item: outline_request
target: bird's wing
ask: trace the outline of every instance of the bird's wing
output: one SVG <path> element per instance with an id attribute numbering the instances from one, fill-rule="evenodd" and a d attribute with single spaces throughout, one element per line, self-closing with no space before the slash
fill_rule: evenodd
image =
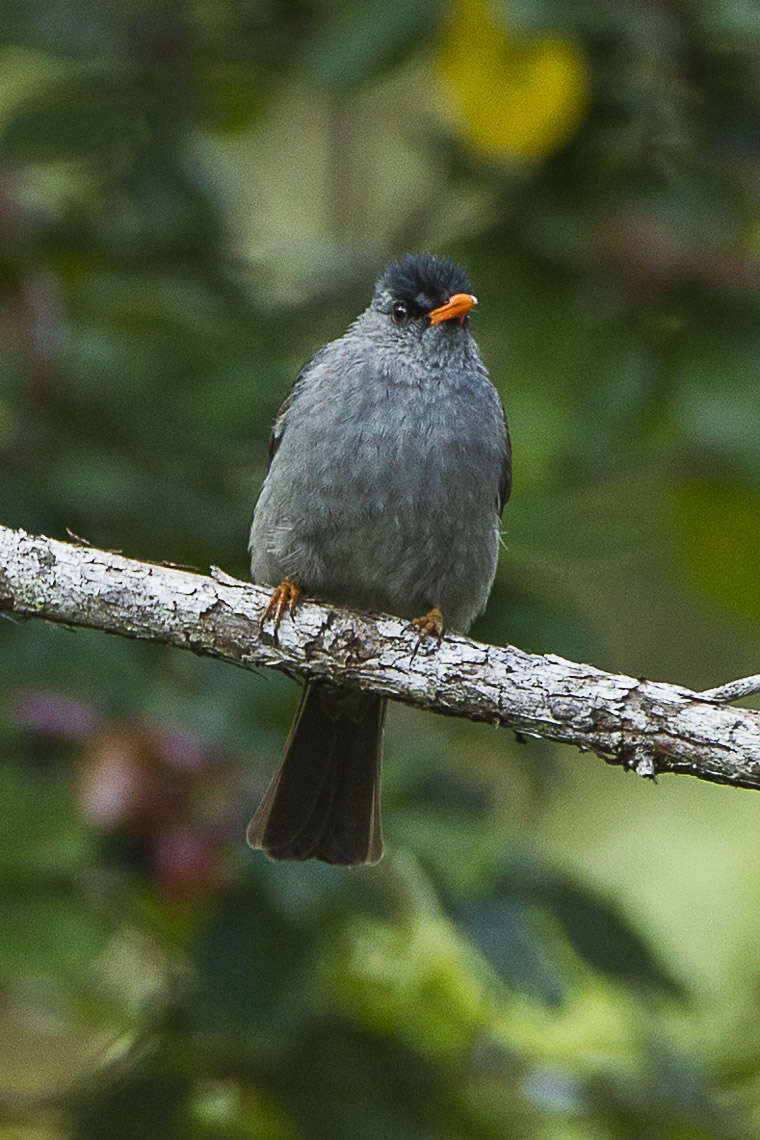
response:
<path id="1" fill-rule="evenodd" d="M 511 447 L 511 442 L 506 418 L 503 407 L 500 404 L 504 423 L 504 452 L 500 476 L 499 491 L 499 514 L 501 515 L 506 504 L 510 497 L 512 482 Z"/>
<path id="2" fill-rule="evenodd" d="M 299 387 L 304 381 L 314 366 L 324 354 L 325 347 L 318 350 L 300 369 L 279 409 L 269 437 L 267 471 L 268 472 L 283 437 L 286 426 L 288 411 Z"/>

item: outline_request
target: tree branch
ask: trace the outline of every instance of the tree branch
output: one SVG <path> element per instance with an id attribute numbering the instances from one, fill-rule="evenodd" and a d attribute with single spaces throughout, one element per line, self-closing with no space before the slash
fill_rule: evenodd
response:
<path id="1" fill-rule="evenodd" d="M 757 690 L 758 678 L 746 678 L 699 694 L 679 686 L 608 673 L 552 655 L 534 655 L 512 647 L 495 647 L 448 634 L 440 644 L 421 642 L 401 619 L 363 614 L 312 603 L 302 604 L 295 619 L 285 617 L 276 640 L 261 621 L 270 591 L 236 580 L 217 570 L 210 577 L 175 567 L 138 561 L 101 550 L 0 528 L 0 612 L 172 645 L 250 669 L 262 666 L 286 669 L 374 691 L 435 712 L 483 721 L 595 752 L 604 759 L 651 778 L 662 772 L 687 773 L 712 782 L 760 789 L 760 711 L 727 707 L 726 701 Z"/>

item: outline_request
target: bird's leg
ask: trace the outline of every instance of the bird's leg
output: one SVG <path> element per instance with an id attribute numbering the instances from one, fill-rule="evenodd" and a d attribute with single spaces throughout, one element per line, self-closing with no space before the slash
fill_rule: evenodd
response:
<path id="1" fill-rule="evenodd" d="M 439 644 L 443 636 L 444 629 L 443 616 L 441 611 L 438 607 L 434 607 L 429 612 L 422 616 L 414 619 L 409 623 L 409 628 L 417 632 L 420 638 L 425 637 L 434 637 Z"/>
<path id="2" fill-rule="evenodd" d="M 274 617 L 274 628 L 275 634 L 287 609 L 291 616 L 295 615 L 301 596 L 301 586 L 292 578 L 286 577 L 274 590 L 262 616 L 262 625 L 266 624 L 270 617 Z"/>

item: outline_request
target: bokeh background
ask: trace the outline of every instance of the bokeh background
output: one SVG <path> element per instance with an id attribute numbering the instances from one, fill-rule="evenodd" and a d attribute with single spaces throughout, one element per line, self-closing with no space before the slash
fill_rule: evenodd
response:
<path id="1" fill-rule="evenodd" d="M 377 270 L 408 248 L 449 254 L 468 266 L 480 303 L 472 325 L 508 412 L 514 440 L 515 485 L 497 584 L 476 636 L 700 688 L 760 669 L 760 327 L 760 13 L 752 0 L 530 0 L 414 4 L 403 0 L 5 0 L 0 38 L 0 523 L 64 538 L 68 530 L 103 548 L 246 576 L 247 531 L 274 414 L 300 364 L 367 304 Z M 757 796 L 670 777 L 653 786 L 573 751 L 392 707 L 384 785 L 387 857 L 373 870 L 273 865 L 244 847 L 244 826 L 275 764 L 298 693 L 292 682 L 101 635 L 0 622 L 0 1139 L 5 1140 L 239 1140 L 402 1140 L 756 1137 L 760 1132 L 760 806 Z"/>

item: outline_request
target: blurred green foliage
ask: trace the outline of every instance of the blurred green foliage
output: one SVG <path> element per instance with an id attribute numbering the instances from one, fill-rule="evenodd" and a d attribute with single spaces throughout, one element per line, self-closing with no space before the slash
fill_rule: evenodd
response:
<path id="1" fill-rule="evenodd" d="M 300 363 L 366 305 L 377 269 L 407 248 L 433 248 L 465 262 L 481 302 L 473 325 L 511 418 L 516 490 L 505 515 L 505 547 L 491 605 L 476 634 L 700 687 L 759 669 L 760 441 L 757 410 L 760 219 L 760 16 L 754 4 L 455 1 L 441 7 L 358 0 L 126 0 L 119 4 L 6 0 L 0 37 L 0 523 L 64 537 L 66 530 L 132 555 L 246 574 L 246 534 L 274 413 Z M 0 1138 L 331 1138 L 730 1138 L 758 1135 L 758 830 L 754 797 L 676 780 L 655 789 L 546 745 L 392 709 L 385 781 L 387 856 L 378 869 L 349 873 L 323 866 L 275 866 L 244 848 L 244 825 L 275 763 L 297 695 L 290 682 L 92 634 L 3 622 L 0 631 Z"/>

